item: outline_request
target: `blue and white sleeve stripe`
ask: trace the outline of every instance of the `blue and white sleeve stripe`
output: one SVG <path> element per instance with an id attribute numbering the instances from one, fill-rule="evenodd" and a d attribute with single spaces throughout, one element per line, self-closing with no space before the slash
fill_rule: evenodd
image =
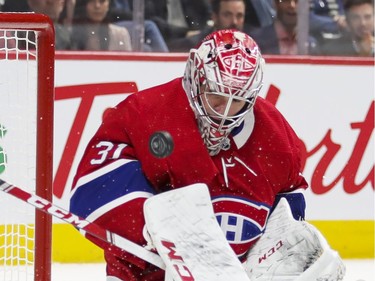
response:
<path id="1" fill-rule="evenodd" d="M 110 164 L 83 177 L 79 179 L 71 195 L 70 204 L 70 211 L 77 215 L 92 221 L 114 208 L 135 198 L 146 198 L 151 197 L 155 193 L 152 187 L 143 174 L 139 161 L 133 160 L 127 160 L 121 159 Z"/>

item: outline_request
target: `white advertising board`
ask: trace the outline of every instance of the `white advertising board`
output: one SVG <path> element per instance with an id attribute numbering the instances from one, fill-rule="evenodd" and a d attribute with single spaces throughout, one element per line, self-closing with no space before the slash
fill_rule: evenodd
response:
<path id="1" fill-rule="evenodd" d="M 286 59 L 266 58 L 265 81 L 261 95 L 273 102 L 289 121 L 305 144 L 306 150 L 306 162 L 304 168 L 304 175 L 312 187 L 306 192 L 307 204 L 307 217 L 311 220 L 374 220 L 374 68 L 373 61 L 362 60 L 306 59 Z M 56 86 L 54 152 L 55 202 L 64 207 L 68 206 L 67 197 L 75 171 L 87 142 L 100 124 L 102 115 L 106 108 L 113 106 L 132 92 L 166 82 L 183 74 L 185 59 L 180 56 L 149 57 L 139 56 L 107 56 L 91 55 L 82 56 L 78 55 L 57 56 L 55 82 Z"/>

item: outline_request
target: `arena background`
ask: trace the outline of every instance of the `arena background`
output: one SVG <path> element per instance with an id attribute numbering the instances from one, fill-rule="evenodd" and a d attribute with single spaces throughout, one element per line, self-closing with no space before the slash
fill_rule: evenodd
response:
<path id="1" fill-rule="evenodd" d="M 374 59 L 364 59 L 309 57 L 278 57 L 266 56 L 265 81 L 261 95 L 275 104 L 292 125 L 305 144 L 307 158 L 304 169 L 304 175 L 312 187 L 306 192 L 307 204 L 307 220 L 319 228 L 326 237 L 333 248 L 339 251 L 343 258 L 374 258 L 374 73 Z M 100 123 L 102 115 L 107 108 L 115 105 L 129 93 L 168 81 L 183 74 L 186 58 L 184 54 L 91 53 L 57 52 L 55 83 L 56 87 L 55 108 L 54 157 L 54 203 L 68 209 L 68 194 L 78 162 L 88 141 Z M 71 226 L 55 220 L 53 227 L 53 262 L 100 262 L 104 259 L 101 250 L 86 240 Z"/>

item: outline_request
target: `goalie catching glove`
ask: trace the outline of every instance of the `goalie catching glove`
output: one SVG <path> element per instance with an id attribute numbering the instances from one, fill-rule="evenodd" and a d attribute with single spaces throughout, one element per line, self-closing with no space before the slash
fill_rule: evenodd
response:
<path id="1" fill-rule="evenodd" d="M 249 252 L 244 265 L 246 271 L 251 280 L 262 281 L 282 280 L 299 281 L 337 281 L 343 279 L 345 272 L 345 267 L 337 252 L 331 249 L 326 240 L 316 228 L 305 221 L 298 221 L 293 218 L 289 205 L 286 199 L 282 198 L 269 218 L 265 232 Z"/>

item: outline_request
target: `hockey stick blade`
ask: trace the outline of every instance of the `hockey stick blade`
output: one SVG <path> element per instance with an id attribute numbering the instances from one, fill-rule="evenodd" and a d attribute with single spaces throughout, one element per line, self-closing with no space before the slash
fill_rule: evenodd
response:
<path id="1" fill-rule="evenodd" d="M 44 212 L 72 225 L 77 228 L 109 244 L 134 255 L 162 269 L 165 269 L 165 265 L 160 256 L 155 253 L 148 250 L 137 244 L 118 235 L 107 230 L 92 222 L 86 220 L 74 214 L 55 205 L 49 201 L 43 198 L 28 192 L 1 179 L 0 180 L 0 190 L 13 196 L 27 203 Z"/>

